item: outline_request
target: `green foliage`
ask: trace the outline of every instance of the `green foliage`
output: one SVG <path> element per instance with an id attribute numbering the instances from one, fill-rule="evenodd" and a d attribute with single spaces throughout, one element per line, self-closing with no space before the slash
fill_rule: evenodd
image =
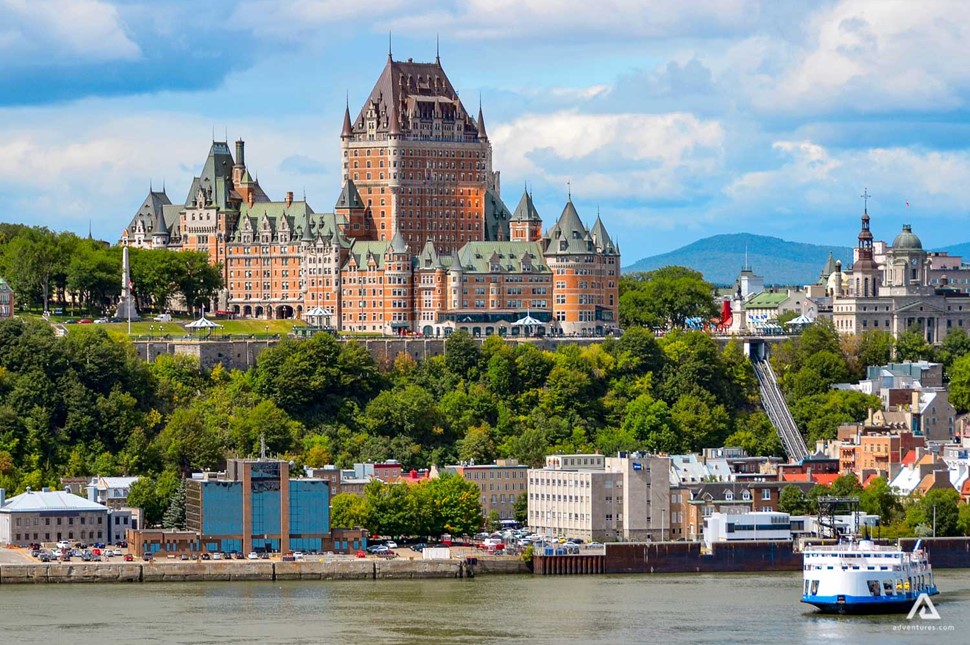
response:
<path id="1" fill-rule="evenodd" d="M 879 330 L 868 330 L 861 335 L 857 354 L 857 359 L 860 375 L 868 366 L 879 366 L 888 364 L 891 359 L 894 346 L 894 340 L 891 332 Z"/>
<path id="2" fill-rule="evenodd" d="M 477 343 L 466 330 L 458 330 L 449 336 L 445 343 L 445 363 L 448 370 L 457 377 L 461 379 L 469 379 L 477 369 L 480 356 L 480 351 Z"/>
<path id="3" fill-rule="evenodd" d="M 186 524 L 185 489 L 185 481 L 183 478 L 180 482 L 178 487 L 170 497 L 168 506 L 162 517 L 162 527 L 168 529 L 172 529 L 185 530 Z"/>
<path id="4" fill-rule="evenodd" d="M 959 493 L 953 488 L 932 490 L 914 502 L 907 508 L 905 516 L 906 524 L 910 527 L 919 535 L 923 532 L 933 536 L 933 529 L 935 525 L 935 536 L 940 537 L 958 536 L 961 532 L 958 525 L 960 516 L 960 511 L 959 507 L 960 499 Z M 916 530 L 921 526 L 923 530 Z"/>
<path id="5" fill-rule="evenodd" d="M 970 353 L 954 360 L 949 371 L 950 379 L 949 385 L 950 397 L 950 401 L 957 411 L 962 413 L 970 410 Z"/>
<path id="6" fill-rule="evenodd" d="M 886 525 L 892 523 L 897 517 L 901 508 L 900 502 L 884 477 L 877 477 L 869 482 L 865 489 L 860 493 L 860 504 L 862 511 L 879 516 L 881 524 Z"/>
<path id="7" fill-rule="evenodd" d="M 707 321 L 718 313 L 712 297 L 714 287 L 705 281 L 700 273 L 684 267 L 668 266 L 645 273 L 624 274 L 619 280 L 619 311 L 621 327 L 628 328 L 638 326 L 652 328 L 683 328 L 689 318 L 698 318 Z"/>
<path id="8" fill-rule="evenodd" d="M 386 484 L 378 480 L 373 480 L 365 486 L 363 505 L 338 495 L 333 500 L 340 498 L 332 522 L 355 523 L 364 520 L 364 525 L 373 534 L 392 536 L 436 536 L 446 533 L 460 535 L 473 533 L 482 526 L 482 512 L 477 485 L 455 474 L 444 473 L 440 477 L 415 484 L 400 483 Z"/>
<path id="9" fill-rule="evenodd" d="M 370 518 L 367 500 L 364 497 L 348 493 L 341 493 L 331 498 L 331 526 L 335 528 L 361 528 L 367 526 Z"/>
<path id="10" fill-rule="evenodd" d="M 896 340 L 895 347 L 896 360 L 901 361 L 911 361 L 928 360 L 933 358 L 933 349 L 925 340 L 922 332 L 919 327 L 914 326 L 899 334 Z"/>
<path id="11" fill-rule="evenodd" d="M 810 503 L 808 498 L 799 487 L 792 485 L 787 485 L 782 490 L 779 497 L 778 510 L 793 515 L 804 515 L 809 513 L 810 509 Z"/>
<path id="12" fill-rule="evenodd" d="M 516 498 L 513 507 L 513 517 L 517 522 L 524 523 L 528 521 L 528 494 L 519 494 Z"/>

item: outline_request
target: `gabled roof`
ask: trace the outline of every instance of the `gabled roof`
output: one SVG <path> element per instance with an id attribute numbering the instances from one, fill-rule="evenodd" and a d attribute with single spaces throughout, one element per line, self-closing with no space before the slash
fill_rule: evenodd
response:
<path id="1" fill-rule="evenodd" d="M 479 127 L 465 109 L 450 81 L 439 63 L 422 63 L 395 61 L 389 56 L 386 64 L 374 87 L 351 126 L 355 134 L 367 133 L 366 120 L 370 108 L 375 109 L 378 132 L 388 132 L 391 128 L 392 112 L 398 112 L 395 127 L 405 135 L 411 131 L 412 120 L 416 123 L 438 118 L 456 123 L 461 126 L 442 135 L 452 134 L 464 139 L 479 138 Z"/>
<path id="2" fill-rule="evenodd" d="M 434 269 L 445 268 L 439 256 L 432 240 L 428 240 L 421 252 L 416 258 L 416 267 L 419 269 Z"/>
<path id="3" fill-rule="evenodd" d="M 258 202 L 251 206 L 247 203 L 241 203 L 240 208 L 240 219 L 233 238 L 237 242 L 241 240 L 241 235 L 244 230 L 244 221 L 248 220 L 252 227 L 253 234 L 258 235 L 262 232 L 264 220 L 268 225 L 270 231 L 276 232 L 281 229 L 289 229 L 294 239 L 302 239 L 302 228 L 308 216 L 313 214 L 312 208 L 304 201 L 293 201 L 288 207 L 285 202 Z"/>
<path id="4" fill-rule="evenodd" d="M 463 271 L 470 273 L 517 273 L 521 272 L 540 273 L 550 271 L 542 254 L 542 246 L 541 242 L 506 241 L 504 242 L 469 242 L 458 251 L 459 263 Z M 497 271 L 492 268 L 497 265 Z"/>
<path id="5" fill-rule="evenodd" d="M 146 233 L 151 234 L 159 223 L 159 218 L 162 218 L 162 223 L 166 225 L 166 231 L 168 227 L 164 219 L 164 214 L 165 206 L 171 206 L 171 202 L 164 191 L 155 191 L 150 189 L 149 193 L 133 217 L 129 225 L 128 230 L 129 234 L 133 234 L 140 222 Z"/>
<path id="6" fill-rule="evenodd" d="M 346 267 L 352 262 L 356 264 L 358 268 L 363 269 L 367 268 L 373 259 L 375 269 L 383 269 L 385 262 L 385 254 L 389 247 L 388 241 L 365 241 L 354 239 L 350 247 L 350 251 L 346 261 L 343 266 Z"/>
<path id="7" fill-rule="evenodd" d="M 200 175 L 194 178 L 185 201 L 185 207 L 193 207 L 200 189 L 210 192 L 212 201 L 221 209 L 227 208 L 233 166 L 234 162 L 228 146 L 226 142 L 213 141 L 209 152 Z"/>
<path id="8" fill-rule="evenodd" d="M 833 253 L 830 251 L 827 259 L 819 278 L 819 284 L 826 284 L 829 278 L 836 270 L 835 261 Z"/>
<path id="9" fill-rule="evenodd" d="M 746 303 L 746 307 L 751 308 L 776 308 L 790 297 L 786 292 L 773 292 L 763 291 L 751 297 Z"/>
<path id="10" fill-rule="evenodd" d="M 107 511 L 106 507 L 82 497 L 62 491 L 29 491 L 9 499 L 0 509 L 2 513 L 25 512 L 68 511 Z"/>
<path id="11" fill-rule="evenodd" d="M 509 222 L 512 215 L 497 193 L 490 189 L 486 191 L 484 203 L 485 227 L 485 240 L 495 241 L 500 240 L 508 240 L 510 236 L 509 229 Z"/>

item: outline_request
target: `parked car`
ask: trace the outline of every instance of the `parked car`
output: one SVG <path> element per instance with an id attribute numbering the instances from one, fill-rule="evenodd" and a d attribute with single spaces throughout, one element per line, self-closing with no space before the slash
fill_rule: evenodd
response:
<path id="1" fill-rule="evenodd" d="M 211 559 L 214 560 L 222 560 L 224 555 L 220 552 L 216 552 L 211 555 Z M 204 554 L 204 556 L 206 555 L 208 554 Z M 203 559 L 207 559 L 209 558 L 205 558 Z"/>
<path id="2" fill-rule="evenodd" d="M 172 318 L 171 314 L 163 313 L 153 318 L 154 322 L 171 322 Z"/>
<path id="3" fill-rule="evenodd" d="M 45 552 L 41 552 L 37 557 L 41 562 L 48 563 L 51 561 L 51 556 L 49 553 Z"/>
<path id="4" fill-rule="evenodd" d="M 65 541 L 60 541 L 56 543 L 56 547 L 59 549 L 67 549 L 71 548 L 71 546 L 69 542 Z"/>
<path id="5" fill-rule="evenodd" d="M 208 561 L 213 558 L 211 557 L 209 553 L 202 553 L 200 556 L 200 560 Z"/>
<path id="6" fill-rule="evenodd" d="M 178 559 L 181 561 L 187 561 L 190 559 L 188 555 L 183 553 L 183 554 L 180 555 Z"/>
<path id="7" fill-rule="evenodd" d="M 386 542 L 386 546 L 390 549 L 394 549 L 398 548 L 398 544 L 394 541 L 390 540 Z"/>
<path id="8" fill-rule="evenodd" d="M 271 558 L 269 553 L 264 551 L 259 553 L 259 559 L 263 560 L 267 560 Z"/>
<path id="9" fill-rule="evenodd" d="M 94 324 L 105 324 L 109 322 L 109 318 L 99 318 L 94 320 Z"/>
<path id="10" fill-rule="evenodd" d="M 250 552 L 247 557 L 247 559 L 251 560 L 255 560 L 259 559 L 259 554 L 255 552 Z"/>
<path id="11" fill-rule="evenodd" d="M 428 546 L 424 543 L 418 543 L 410 546 L 410 550 L 417 552 L 421 552 Z"/>
<path id="12" fill-rule="evenodd" d="M 130 562 L 134 561 L 134 556 L 131 554 L 126 554 L 123 558 L 125 562 Z"/>
<path id="13" fill-rule="evenodd" d="M 293 553 L 294 559 L 297 560 L 302 560 L 305 558 L 305 554 L 300 551 L 298 551 Z"/>
<path id="14" fill-rule="evenodd" d="M 142 557 L 143 561 L 147 562 L 152 561 L 153 557 L 154 556 L 150 553 L 144 553 Z"/>
<path id="15" fill-rule="evenodd" d="M 93 320 L 92 319 L 88 319 L 84 318 L 86 319 L 81 319 L 77 321 L 77 324 L 93 324 Z"/>

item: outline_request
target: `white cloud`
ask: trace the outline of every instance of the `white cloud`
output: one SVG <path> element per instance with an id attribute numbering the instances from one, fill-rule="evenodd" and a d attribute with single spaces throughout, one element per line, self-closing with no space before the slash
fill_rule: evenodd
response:
<path id="1" fill-rule="evenodd" d="M 951 109 L 964 104 L 963 95 L 970 86 L 970 67 L 965 62 L 966 43 L 970 38 L 970 16 L 964 3 L 950 0 L 844 0 L 835 6 L 819 11 L 807 21 L 805 47 L 795 43 L 740 43 L 730 57 L 770 66 L 767 74 L 752 74 L 744 80 L 753 102 L 762 109 L 812 113 L 840 108 L 866 113 L 906 109 Z M 783 70 L 772 69 L 771 58 L 777 55 L 783 44 L 796 49 L 779 59 L 788 63 Z M 751 56 L 761 48 L 763 57 Z"/>
<path id="2" fill-rule="evenodd" d="M 746 173 L 724 188 L 734 207 L 778 208 L 779 204 L 795 212 L 815 212 L 820 219 L 841 219 L 860 208 L 858 196 L 865 186 L 875 195 L 869 210 L 893 217 L 906 216 L 931 219 L 964 216 L 970 206 L 970 151 L 928 151 L 899 147 L 844 150 L 830 150 L 809 141 L 778 141 L 772 147 L 785 157 L 785 162 L 773 169 Z M 909 200 L 914 207 L 906 213 L 903 205 Z"/>
<path id="3" fill-rule="evenodd" d="M 169 197 L 175 204 L 185 199 L 192 177 L 200 171 L 210 144 L 211 122 L 201 115 L 172 112 L 146 111 L 137 115 L 104 113 L 108 100 L 89 100 L 64 108 L 0 110 L 0 193 L 8 196 L 0 210 L 4 220 L 86 232 L 89 217 L 94 219 L 95 234 L 115 240 L 147 193 L 150 180 L 157 191 L 164 180 Z M 337 133 L 320 131 L 318 120 L 295 118 L 282 124 L 271 118 L 250 119 L 228 122 L 230 139 L 240 135 L 247 141 L 246 161 L 272 199 L 282 199 L 287 190 L 299 195 L 305 190 L 316 210 L 327 210 L 339 192 Z M 332 163 L 328 158 L 317 171 L 295 170 L 282 162 L 296 155 L 315 156 L 333 147 Z M 90 125 L 95 114 L 100 115 L 97 125 Z"/>
<path id="4" fill-rule="evenodd" d="M 0 12 L 6 23 L 0 33 L 0 56 L 23 65 L 41 62 L 50 63 L 62 56 L 70 56 L 69 62 L 89 62 L 137 59 L 141 53 L 139 47 L 127 35 L 116 8 L 108 3 L 97 0 L 0 0 Z"/>
<path id="5" fill-rule="evenodd" d="M 563 185 L 570 179 L 576 191 L 588 196 L 659 198 L 666 199 L 681 198 L 689 193 L 693 175 L 714 173 L 720 170 L 724 132 L 718 122 L 701 120 L 689 113 L 651 114 L 582 114 L 574 112 L 559 112 L 551 114 L 523 116 L 510 123 L 500 124 L 493 129 L 492 139 L 496 157 L 496 167 L 502 170 L 503 175 Z"/>
<path id="6" fill-rule="evenodd" d="M 228 22 L 235 27 L 249 29 L 262 36 L 270 36 L 289 41 L 299 40 L 310 34 L 320 35 L 320 27 L 337 23 L 361 20 L 372 21 L 398 9 L 405 5 L 404 0 L 371 0 L 364 2 L 341 0 L 247 0 L 239 3 Z"/>

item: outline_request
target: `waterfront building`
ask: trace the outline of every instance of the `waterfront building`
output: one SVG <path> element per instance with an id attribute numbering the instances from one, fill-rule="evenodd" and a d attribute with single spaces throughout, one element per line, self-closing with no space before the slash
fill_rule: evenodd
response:
<path id="1" fill-rule="evenodd" d="M 338 330 L 442 336 L 463 328 L 476 335 L 604 334 L 618 327 L 619 248 L 598 216 L 590 228 L 583 223 L 570 195 L 559 219 L 543 235 L 541 219 L 528 192 L 523 193 L 513 213 L 500 198 L 500 174 L 492 168 L 492 152 L 481 107 L 476 118 L 466 109 L 437 58 L 434 64 L 396 61 L 390 58 L 355 119 L 346 106 L 340 140 L 343 183 L 332 212 L 320 213 L 288 191 L 282 201 L 272 201 L 247 168 L 244 141 L 236 141 L 234 157 L 227 142 L 214 142 L 183 203 L 173 204 L 165 190 L 151 190 L 120 237 L 122 246 L 202 251 L 222 267 L 226 288 L 215 303 L 217 311 L 253 318 L 303 318 L 308 311 L 322 309 Z"/>
<path id="2" fill-rule="evenodd" d="M 541 535 L 549 537 L 572 537 L 592 541 L 637 541 L 666 538 L 669 528 L 669 488 L 670 466 L 668 457 L 621 453 L 616 457 L 586 454 L 547 456 L 545 468 L 528 470 L 529 526 Z"/>
<path id="3" fill-rule="evenodd" d="M 726 513 L 716 512 L 704 518 L 703 540 L 708 550 L 716 543 L 751 541 L 788 541 L 792 540 L 791 519 L 789 513 L 777 512 L 757 512 Z"/>
<path id="4" fill-rule="evenodd" d="M 483 518 L 487 518 L 492 510 L 497 512 L 501 520 L 514 520 L 514 504 L 519 496 L 528 493 L 528 477 L 529 467 L 513 459 L 501 459 L 492 464 L 483 464 L 465 463 L 445 466 L 441 471 L 454 473 L 479 487 Z"/>
<path id="5" fill-rule="evenodd" d="M 717 513 L 732 515 L 743 513 L 772 513 L 777 511 L 781 492 L 787 485 L 795 485 L 807 494 L 816 482 L 762 481 L 745 481 L 743 482 L 710 482 L 689 490 L 689 497 L 684 499 L 684 538 L 690 540 L 698 540 L 702 538 L 706 519 Z"/>
<path id="6" fill-rule="evenodd" d="M 290 479 L 289 462 L 263 459 L 229 459 L 225 473 L 213 475 L 205 473 L 186 480 L 186 528 L 199 534 L 202 550 L 209 551 L 243 552 L 260 551 L 286 552 L 290 550 L 321 551 L 330 530 L 329 519 L 330 490 L 327 482 L 319 479 Z"/>
<path id="7" fill-rule="evenodd" d="M 922 242 L 909 225 L 904 225 L 889 248 L 874 242 L 870 226 L 870 217 L 866 209 L 862 216 L 862 225 L 854 253 L 855 261 L 852 267 L 844 271 L 838 261 L 828 280 L 833 301 L 833 323 L 841 334 L 860 334 L 870 330 L 888 331 L 895 337 L 910 328 L 917 329 L 926 341 L 932 344 L 941 342 L 949 331 L 956 328 L 970 329 L 970 298 L 964 285 L 951 286 L 947 271 L 932 268 L 947 266 L 954 276 L 970 274 L 969 270 L 951 268 L 955 265 L 943 254 L 932 255 L 923 249 Z"/>
<path id="8" fill-rule="evenodd" d="M 64 491 L 55 491 L 45 488 L 40 491 L 33 491 L 28 487 L 23 494 L 7 499 L 4 489 L 0 488 L 0 545 L 24 545 L 32 543 L 50 543 L 64 540 L 86 542 L 104 541 L 106 537 L 108 509 L 103 505 Z"/>

